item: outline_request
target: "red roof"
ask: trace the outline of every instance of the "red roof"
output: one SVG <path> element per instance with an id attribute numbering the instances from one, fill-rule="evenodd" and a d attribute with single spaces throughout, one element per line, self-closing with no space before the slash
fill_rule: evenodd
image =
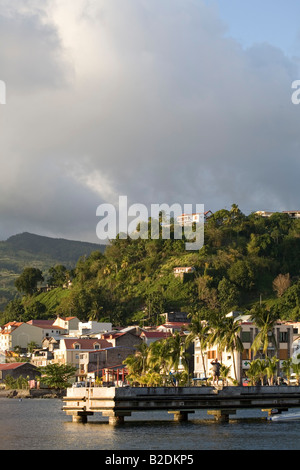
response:
<path id="1" fill-rule="evenodd" d="M 145 331 L 140 334 L 144 336 L 145 336 L 149 338 L 159 337 L 161 338 L 168 337 L 172 334 L 170 332 L 160 331 Z"/>
<path id="2" fill-rule="evenodd" d="M 12 326 L 16 327 L 20 326 L 23 322 L 12 321 L 7 323 L 3 326 L 6 327 Z"/>
<path id="3" fill-rule="evenodd" d="M 39 320 L 35 319 L 27 322 L 27 324 L 28 324 L 42 328 L 50 328 L 52 327 L 55 320 Z M 55 326 L 54 326 L 56 328 L 60 328 Z"/>
<path id="4" fill-rule="evenodd" d="M 104 338 L 108 338 L 113 339 L 124 335 L 130 332 L 115 332 L 111 333 L 107 332 L 109 333 L 105 333 L 101 335 L 103 339 Z"/>
<path id="5" fill-rule="evenodd" d="M 18 362 L 14 362 L 12 363 L 8 363 L 0 364 L 0 370 L 10 370 L 15 369 L 25 364 L 27 364 L 26 362 L 22 362 L 16 363 Z"/>
<path id="6" fill-rule="evenodd" d="M 81 349 L 89 350 L 94 349 L 94 345 L 96 344 L 98 345 L 99 343 L 100 348 L 107 348 L 112 346 L 112 344 L 106 340 L 104 339 L 82 339 L 78 338 L 66 339 L 68 338 L 64 339 L 65 343 L 67 349 L 75 349 L 75 344 L 79 344 Z"/>

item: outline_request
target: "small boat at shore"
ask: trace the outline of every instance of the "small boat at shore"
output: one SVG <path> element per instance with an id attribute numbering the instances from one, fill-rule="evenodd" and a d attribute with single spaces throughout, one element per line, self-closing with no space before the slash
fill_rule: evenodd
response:
<path id="1" fill-rule="evenodd" d="M 296 420 L 300 420 L 300 410 L 299 412 L 281 413 L 274 414 L 270 416 L 267 417 L 268 420 L 275 421 L 285 421 Z"/>

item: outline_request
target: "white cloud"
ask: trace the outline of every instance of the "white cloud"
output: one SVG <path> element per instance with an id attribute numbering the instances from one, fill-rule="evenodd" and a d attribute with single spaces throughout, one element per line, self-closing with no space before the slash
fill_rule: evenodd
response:
<path id="1" fill-rule="evenodd" d="M 299 109 L 291 104 L 291 82 L 295 79 L 296 67 L 279 49 L 267 44 L 257 44 L 245 51 L 236 41 L 225 37 L 226 28 L 214 10 L 200 1 L 159 0 L 65 0 L 30 2 L 19 0 L 15 3 L 1 0 L 1 39 L 6 45 L 5 51 L 0 52 L 0 77 L 7 83 L 7 104 L 0 108 L 0 123 L 2 147 L 0 212 L 5 215 L 6 225 L 18 227 L 18 221 L 46 232 L 65 234 L 70 238 L 81 238 L 89 232 L 94 238 L 96 225 L 95 210 L 102 201 L 115 202 L 118 195 L 127 195 L 130 203 L 201 203 L 214 210 L 237 202 L 244 210 L 260 208 L 295 209 L 298 199 Z"/>

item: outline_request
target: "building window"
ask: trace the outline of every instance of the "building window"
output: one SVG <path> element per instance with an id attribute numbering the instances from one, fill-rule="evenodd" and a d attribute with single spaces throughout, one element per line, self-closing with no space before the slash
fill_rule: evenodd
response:
<path id="1" fill-rule="evenodd" d="M 207 358 L 210 359 L 215 359 L 216 357 L 216 350 L 210 350 L 212 351 L 208 351 L 207 354 Z"/>
<path id="2" fill-rule="evenodd" d="M 242 353 L 242 359 L 244 360 L 251 359 L 251 350 L 249 349 L 244 349 Z"/>
<path id="3" fill-rule="evenodd" d="M 284 342 L 284 343 L 288 342 L 288 336 L 289 338 L 288 331 L 280 331 L 279 334 L 279 342 Z"/>
<path id="4" fill-rule="evenodd" d="M 251 338 L 250 331 L 242 331 L 241 336 L 241 340 L 243 343 L 248 342 L 248 344 L 251 340 Z"/>

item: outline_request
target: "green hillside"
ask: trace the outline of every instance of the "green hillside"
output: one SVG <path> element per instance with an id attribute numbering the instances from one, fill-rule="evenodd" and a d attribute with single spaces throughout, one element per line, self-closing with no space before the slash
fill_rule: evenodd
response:
<path id="1" fill-rule="evenodd" d="M 74 315 L 84 321 L 88 319 L 110 321 L 115 325 L 126 325 L 134 322 L 146 325 L 158 322 L 160 313 L 179 310 L 188 312 L 201 311 L 204 318 L 211 315 L 222 316 L 232 310 L 248 310 L 260 305 L 270 309 L 278 318 L 300 320 L 300 220 L 292 219 L 286 214 L 276 213 L 268 218 L 252 214 L 245 216 L 234 204 L 230 210 L 220 210 L 213 214 L 205 224 L 204 246 L 198 251 L 185 251 L 185 241 L 172 239 L 166 240 L 137 239 L 113 240 L 104 253 L 98 250 L 91 252 L 87 258 L 78 261 L 72 275 L 72 289 L 55 289 L 47 293 L 22 297 L 22 305 L 10 303 L 3 312 L 2 319 L 45 318 L 57 315 Z M 173 268 L 179 266 L 194 266 L 195 272 L 182 278 L 174 276 Z"/>
<path id="2" fill-rule="evenodd" d="M 8 301 L 14 298 L 17 293 L 14 284 L 15 280 L 22 272 L 25 267 L 34 267 L 40 269 L 46 277 L 49 268 L 57 264 L 63 264 L 69 269 L 74 268 L 78 260 L 82 256 L 87 256 L 93 251 L 97 250 L 104 251 L 105 247 L 103 245 L 63 239 L 58 239 L 27 233 L 22 233 L 11 237 L 5 241 L 0 241 L 0 311 L 4 308 Z"/>

